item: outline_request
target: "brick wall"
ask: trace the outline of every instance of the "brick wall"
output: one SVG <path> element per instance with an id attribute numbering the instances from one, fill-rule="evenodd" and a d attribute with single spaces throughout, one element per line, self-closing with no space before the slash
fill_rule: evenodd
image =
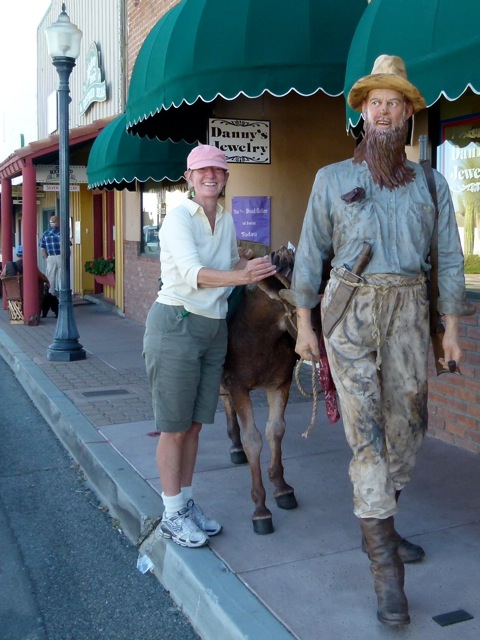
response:
<path id="1" fill-rule="evenodd" d="M 148 312 L 156 297 L 158 290 L 158 278 L 160 274 L 160 265 L 158 257 L 147 257 L 140 254 L 140 243 L 124 241 L 124 294 L 125 316 L 130 319 L 140 323 L 145 323 Z"/>
<path id="2" fill-rule="evenodd" d="M 158 289 L 158 279 L 160 272 L 160 266 L 158 257 L 148 257 L 140 254 L 140 238 L 138 242 L 124 241 L 124 308 L 125 316 L 137 322 L 145 323 L 148 312 L 156 296 Z M 178 0 L 128 0 L 127 9 L 128 36 L 127 41 L 127 75 L 129 84 L 134 64 L 139 51 L 145 39 L 151 30 L 164 14 L 180 1 Z"/>
<path id="3" fill-rule="evenodd" d="M 151 30 L 161 17 L 181 0 L 128 0 L 127 9 L 128 34 L 127 43 L 127 75 L 129 83 L 135 60 L 145 39 Z"/>
<path id="4" fill-rule="evenodd" d="M 433 357 L 431 354 L 429 369 L 430 376 L 429 383 L 429 434 L 446 442 L 452 443 L 475 453 L 480 453 L 480 430 L 479 426 L 480 410 L 480 328 L 478 314 L 480 303 L 476 303 L 477 313 L 473 316 L 462 318 L 460 326 L 460 339 L 465 352 L 464 360 L 461 365 L 462 376 L 445 373 L 437 377 L 435 373 Z"/>

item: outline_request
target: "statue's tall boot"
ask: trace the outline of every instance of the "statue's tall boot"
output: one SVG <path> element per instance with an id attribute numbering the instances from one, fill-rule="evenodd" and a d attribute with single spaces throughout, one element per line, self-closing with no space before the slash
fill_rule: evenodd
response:
<path id="1" fill-rule="evenodd" d="M 425 551 L 422 547 L 411 542 L 401 536 L 395 531 L 398 542 L 398 553 L 403 563 L 411 563 L 419 561 L 423 559 L 425 555 Z M 363 536 L 361 546 L 363 552 L 367 553 L 366 543 Z M 397 503 L 400 495 L 401 490 L 397 490 L 395 496 Z"/>
<path id="2" fill-rule="evenodd" d="M 371 562 L 371 570 L 374 580 L 374 585 L 378 602 L 377 617 L 380 622 L 390 626 L 397 626 L 409 624 L 408 603 L 404 591 L 404 566 L 397 552 L 397 538 L 394 526 L 394 520 L 392 516 L 386 519 L 366 518 L 360 518 L 361 529 L 366 542 L 368 556 Z"/>

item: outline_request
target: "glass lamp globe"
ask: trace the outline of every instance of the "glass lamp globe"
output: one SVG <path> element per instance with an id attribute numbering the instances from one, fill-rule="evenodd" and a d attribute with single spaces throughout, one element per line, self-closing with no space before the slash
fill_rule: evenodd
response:
<path id="1" fill-rule="evenodd" d="M 52 58 L 59 57 L 68 57 L 74 59 L 78 58 L 80 51 L 80 44 L 82 36 L 82 31 L 75 25 L 71 23 L 65 8 L 65 3 L 62 3 L 62 10 L 56 22 L 47 27 L 45 31 L 48 51 Z"/>

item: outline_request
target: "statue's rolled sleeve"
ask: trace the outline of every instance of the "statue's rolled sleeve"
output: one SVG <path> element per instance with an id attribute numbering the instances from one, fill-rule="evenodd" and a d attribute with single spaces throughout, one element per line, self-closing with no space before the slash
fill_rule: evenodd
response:
<path id="1" fill-rule="evenodd" d="M 299 245 L 296 254 L 291 290 L 291 297 L 297 307 L 314 308 L 319 302 L 319 291 L 322 278 L 324 260 L 329 256 L 331 245 L 331 224 L 328 213 L 328 189 L 323 171 L 318 171 L 305 214 Z"/>

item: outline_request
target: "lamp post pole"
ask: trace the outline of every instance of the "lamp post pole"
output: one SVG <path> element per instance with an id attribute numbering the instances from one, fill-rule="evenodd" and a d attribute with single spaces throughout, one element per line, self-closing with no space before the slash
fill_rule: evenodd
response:
<path id="1" fill-rule="evenodd" d="M 74 316 L 70 275 L 70 227 L 69 204 L 70 193 L 69 142 L 69 106 L 70 100 L 69 79 L 77 58 L 81 36 L 81 31 L 71 24 L 65 10 L 65 3 L 63 3 L 61 13 L 56 23 L 50 26 L 46 31 L 47 40 L 52 60 L 59 77 L 59 85 L 57 96 L 59 143 L 59 201 L 61 270 L 58 319 L 53 341 L 47 351 L 47 359 L 51 361 L 72 361 L 86 359 L 86 352 L 78 341 L 79 335 Z M 60 55 L 71 52 L 73 55 Z"/>

